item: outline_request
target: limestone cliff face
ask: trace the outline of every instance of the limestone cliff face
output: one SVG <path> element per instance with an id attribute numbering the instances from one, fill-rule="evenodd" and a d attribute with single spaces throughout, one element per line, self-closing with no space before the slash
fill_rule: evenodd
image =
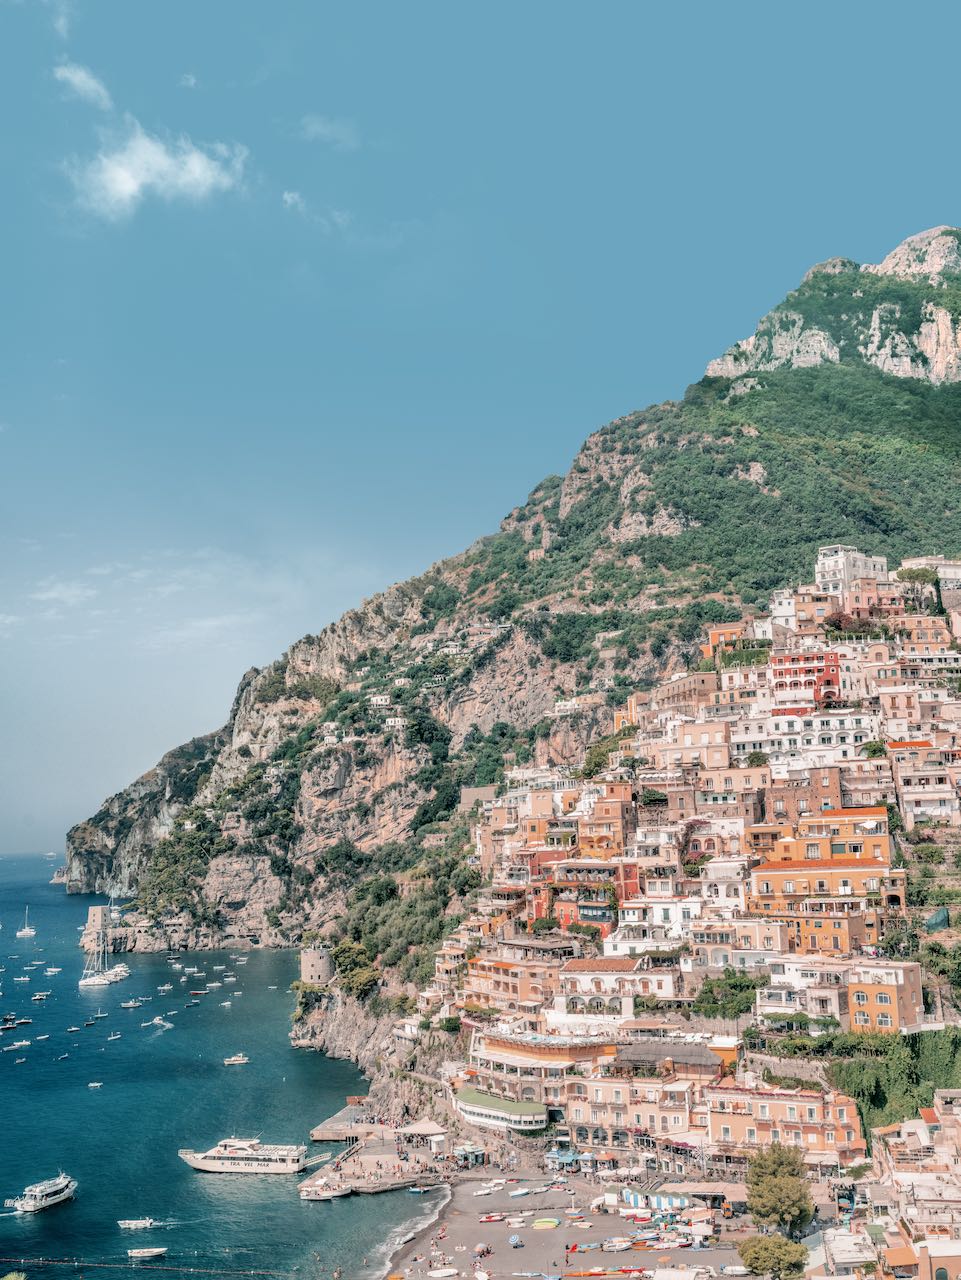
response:
<path id="1" fill-rule="evenodd" d="M 924 379 L 934 384 L 961 381 L 961 231 L 944 225 L 908 238 L 878 264 L 859 265 L 848 258 L 833 258 L 810 269 L 798 290 L 760 321 L 756 332 L 707 365 L 707 376 L 738 378 L 746 374 L 789 368 L 802 368 L 848 359 L 860 359 L 895 377 Z"/>

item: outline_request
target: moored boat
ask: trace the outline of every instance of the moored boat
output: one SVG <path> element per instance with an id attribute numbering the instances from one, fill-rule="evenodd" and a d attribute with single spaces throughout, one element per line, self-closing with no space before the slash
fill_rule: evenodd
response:
<path id="1" fill-rule="evenodd" d="M 221 1140 L 216 1146 L 205 1152 L 182 1149 L 178 1152 L 179 1157 L 196 1170 L 207 1172 L 226 1172 L 262 1174 L 285 1174 L 302 1172 L 306 1165 L 307 1147 L 302 1145 L 272 1145 L 262 1144 L 259 1139 L 244 1139 L 232 1137 Z"/>
<path id="2" fill-rule="evenodd" d="M 161 1247 L 153 1247 L 128 1249 L 127 1252 L 128 1257 L 133 1260 L 146 1260 L 163 1257 L 167 1254 L 168 1248 L 165 1246 Z"/>

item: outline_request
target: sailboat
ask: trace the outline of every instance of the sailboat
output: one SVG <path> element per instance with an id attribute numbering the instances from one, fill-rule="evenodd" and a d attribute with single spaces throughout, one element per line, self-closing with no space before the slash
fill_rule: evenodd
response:
<path id="1" fill-rule="evenodd" d="M 25 918 L 23 927 L 16 931 L 16 938 L 31 938 L 35 936 L 36 930 L 29 923 L 29 907 L 25 908 Z"/>
<path id="2" fill-rule="evenodd" d="M 106 932 L 102 928 L 97 935 L 95 951 L 86 960 L 84 970 L 78 984 L 80 988 L 104 987 L 110 984 L 112 980 L 106 969 Z"/>

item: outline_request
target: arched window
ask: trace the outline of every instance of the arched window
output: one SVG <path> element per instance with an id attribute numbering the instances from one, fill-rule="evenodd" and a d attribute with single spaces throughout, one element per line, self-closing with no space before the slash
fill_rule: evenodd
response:
<path id="1" fill-rule="evenodd" d="M 948 1280 L 948 1272 L 946 1268 L 942 1267 L 938 1267 L 935 1272 L 935 1280 Z"/>

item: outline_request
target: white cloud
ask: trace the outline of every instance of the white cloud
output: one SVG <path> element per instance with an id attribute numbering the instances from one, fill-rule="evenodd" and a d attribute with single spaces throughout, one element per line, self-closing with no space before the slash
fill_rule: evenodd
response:
<path id="1" fill-rule="evenodd" d="M 30 598 L 37 601 L 68 607 L 73 607 L 95 597 L 99 593 L 86 583 L 54 578 L 47 578 L 37 585 L 37 589 L 31 593 Z"/>
<path id="2" fill-rule="evenodd" d="M 285 208 L 298 212 L 302 214 L 306 212 L 306 204 L 302 195 L 298 191 L 290 190 L 285 190 L 282 194 L 282 201 Z"/>
<path id="3" fill-rule="evenodd" d="M 324 143 L 340 151 L 355 151 L 360 145 L 360 138 L 356 126 L 349 120 L 312 114 L 302 117 L 300 129 L 302 138 L 307 141 Z"/>
<path id="4" fill-rule="evenodd" d="M 22 616 L 9 614 L 0 613 L 0 639 L 8 637 L 13 631 L 23 620 Z"/>
<path id="5" fill-rule="evenodd" d="M 68 167 L 80 204 L 91 213 L 115 221 L 131 215 L 149 194 L 168 201 L 183 200 L 199 203 L 216 193 L 234 189 L 241 184 L 247 151 L 243 146 L 218 142 L 198 147 L 187 135 L 167 141 L 146 132 L 134 117 L 126 116 L 123 135 L 107 137 L 95 158 L 82 163 L 74 162 Z"/>
<path id="6" fill-rule="evenodd" d="M 185 73 L 180 76 L 179 83 L 180 87 L 190 89 L 196 88 L 198 83 L 197 77 L 191 73 Z"/>
<path id="7" fill-rule="evenodd" d="M 108 111 L 112 109 L 112 99 L 106 87 L 88 68 L 76 63 L 64 62 L 57 66 L 53 71 L 54 78 L 80 98 L 101 110 Z"/>

